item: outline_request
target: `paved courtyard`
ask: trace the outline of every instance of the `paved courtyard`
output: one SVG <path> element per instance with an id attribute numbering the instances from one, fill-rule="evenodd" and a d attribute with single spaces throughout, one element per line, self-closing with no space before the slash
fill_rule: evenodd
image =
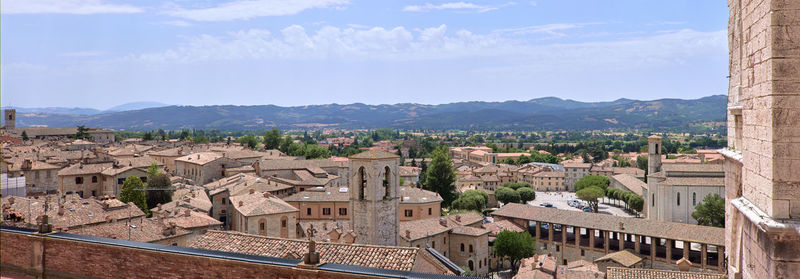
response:
<path id="1" fill-rule="evenodd" d="M 541 192 L 537 191 L 535 200 L 527 203 L 531 205 L 538 206 L 543 203 L 549 203 L 558 208 L 558 209 L 580 211 L 580 209 L 568 205 L 566 201 L 577 198 L 573 192 Z M 617 216 L 631 217 L 635 217 L 635 215 L 629 214 L 624 210 L 624 204 L 620 202 L 620 208 L 614 205 L 602 203 L 603 199 L 601 199 L 598 208 L 599 213 L 604 214 L 609 214 Z"/>

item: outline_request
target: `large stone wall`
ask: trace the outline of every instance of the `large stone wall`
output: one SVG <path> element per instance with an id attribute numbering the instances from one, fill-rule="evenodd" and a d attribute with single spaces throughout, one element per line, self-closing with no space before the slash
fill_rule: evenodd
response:
<path id="1" fill-rule="evenodd" d="M 45 274 L 47 278 L 373 278 L 381 276 L 328 271 L 314 268 L 303 268 L 295 266 L 283 266 L 243 260 L 218 258 L 201 255 L 193 255 L 186 253 L 178 253 L 157 249 L 147 249 L 83 241 L 78 241 L 42 236 L 21 234 L 3 231 L 0 235 L 2 246 L 0 253 L 3 273 L 29 274 L 40 277 Z"/>

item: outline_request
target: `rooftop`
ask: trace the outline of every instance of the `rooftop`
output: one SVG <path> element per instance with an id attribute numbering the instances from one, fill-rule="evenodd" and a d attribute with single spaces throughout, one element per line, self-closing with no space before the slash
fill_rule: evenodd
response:
<path id="1" fill-rule="evenodd" d="M 708 273 L 674 271 L 647 269 L 638 269 L 615 267 L 608 267 L 606 271 L 607 279 L 724 279 L 728 277 L 724 274 Z"/>

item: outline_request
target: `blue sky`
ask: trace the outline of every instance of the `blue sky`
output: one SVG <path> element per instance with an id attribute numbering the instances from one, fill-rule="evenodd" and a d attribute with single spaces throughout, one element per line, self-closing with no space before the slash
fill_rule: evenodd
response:
<path id="1" fill-rule="evenodd" d="M 374 104 L 410 102 L 432 104 L 474 100 L 489 101 L 522 100 L 550 96 L 586 101 L 598 101 L 619 99 L 694 98 L 727 92 L 727 9 L 725 1 L 566 0 L 552 1 L 428 1 L 300 0 L 156 1 L 68 0 L 3 0 L 0 9 L 0 101 L 3 106 L 40 107 L 48 106 L 106 108 L 127 102 L 148 101 L 187 105 L 240 104 L 296 105 L 358 102 Z"/>

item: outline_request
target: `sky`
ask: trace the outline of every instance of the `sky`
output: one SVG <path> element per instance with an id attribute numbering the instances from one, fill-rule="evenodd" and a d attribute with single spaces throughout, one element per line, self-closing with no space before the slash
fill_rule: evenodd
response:
<path id="1" fill-rule="evenodd" d="M 3 0 L 0 5 L 0 105 L 22 107 L 81 107 L 103 109 L 129 102 L 148 101 L 179 105 L 253 105 L 272 104 L 284 106 L 357 102 L 371 104 L 415 103 L 435 104 L 465 101 L 525 100 L 549 96 L 585 101 L 607 101 L 622 98 L 645 100 L 664 98 L 690 99 L 726 93 L 728 69 L 726 28 L 728 12 L 725 1 L 573 0 L 534 1 L 422 0 L 376 1 L 354 0 L 252 0 L 202 1 L 24 0 Z"/>

